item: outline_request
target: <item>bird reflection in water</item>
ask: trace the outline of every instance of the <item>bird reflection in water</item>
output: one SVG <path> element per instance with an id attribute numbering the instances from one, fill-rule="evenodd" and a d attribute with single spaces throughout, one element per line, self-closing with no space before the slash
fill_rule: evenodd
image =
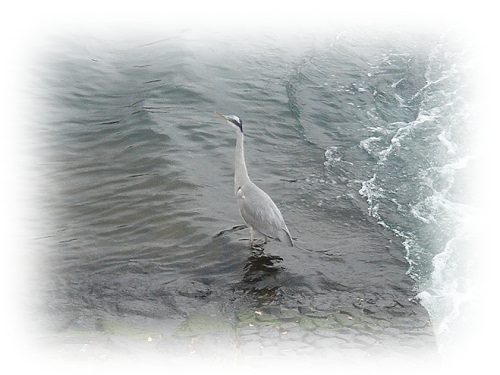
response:
<path id="1" fill-rule="evenodd" d="M 261 245 L 254 244 L 252 251 L 252 255 L 248 258 L 244 268 L 244 274 L 243 279 L 239 284 L 240 288 L 247 291 L 251 295 L 256 298 L 259 303 L 264 304 L 268 304 L 276 300 L 280 295 L 281 282 L 277 281 L 277 277 L 282 268 L 278 265 L 284 260 L 278 256 L 265 254 Z"/>
<path id="2" fill-rule="evenodd" d="M 256 298 L 258 303 L 263 304 L 269 304 L 280 297 L 280 289 L 282 282 L 278 281 L 277 277 L 284 267 L 278 265 L 284 260 L 280 256 L 265 254 L 263 244 L 256 241 L 252 244 L 252 254 L 247 259 L 243 269 L 244 273 L 243 280 L 236 284 L 236 289 L 244 291 Z M 219 238 L 229 233 L 240 231 L 246 229 L 247 225 L 238 225 L 229 229 L 223 230 L 214 236 L 214 239 Z M 242 239 L 244 242 L 248 239 Z"/>

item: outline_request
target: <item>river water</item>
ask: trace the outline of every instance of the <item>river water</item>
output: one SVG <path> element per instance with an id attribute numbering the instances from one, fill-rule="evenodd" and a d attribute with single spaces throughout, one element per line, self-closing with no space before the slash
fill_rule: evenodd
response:
<path id="1" fill-rule="evenodd" d="M 31 171 L 37 180 L 33 188 L 31 221 L 37 234 L 31 242 L 34 266 L 30 304 L 43 341 L 62 355 L 98 358 L 115 356 L 117 352 L 157 352 L 162 356 L 202 355 L 209 356 L 307 356 L 372 355 L 387 352 L 411 356 L 418 350 L 433 353 L 447 340 L 460 316 L 459 307 L 468 291 L 467 250 L 470 240 L 466 228 L 470 207 L 467 178 L 473 159 L 470 138 L 467 56 L 462 45 L 447 35 L 367 32 L 352 29 L 320 34 L 263 35 L 244 38 L 186 30 L 165 35 L 144 35 L 132 38 L 99 38 L 86 35 L 71 35 L 49 38 L 32 65 L 29 153 L 35 156 Z M 233 195 L 234 130 L 214 115 L 214 111 L 237 115 L 243 120 L 247 164 L 251 178 L 275 200 L 298 247 L 288 248 L 275 241 L 252 249 Z"/>

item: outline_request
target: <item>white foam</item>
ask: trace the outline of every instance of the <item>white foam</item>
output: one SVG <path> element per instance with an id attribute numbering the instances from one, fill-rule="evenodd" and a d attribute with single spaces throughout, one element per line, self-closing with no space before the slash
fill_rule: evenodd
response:
<path id="1" fill-rule="evenodd" d="M 370 137 L 361 141 L 360 142 L 360 147 L 366 151 L 370 155 L 378 157 L 379 153 L 376 149 L 376 143 L 380 142 L 383 139 L 379 136 L 373 136 L 375 137 Z"/>
<path id="2" fill-rule="evenodd" d="M 456 228 L 454 235 L 446 244 L 442 252 L 434 256 L 432 261 L 433 267 L 430 281 L 424 291 L 420 292 L 418 296 L 424 306 L 428 309 L 437 335 L 438 345 L 442 348 L 455 338 L 457 331 L 456 327 L 460 325 L 464 318 L 461 314 L 462 309 L 470 302 L 473 291 L 470 287 L 470 276 L 468 272 L 471 259 L 470 248 L 471 242 L 474 237 L 474 231 L 469 224 L 470 219 L 464 216 L 462 222 Z"/>
<path id="3" fill-rule="evenodd" d="M 384 220 L 379 214 L 380 203 L 379 203 L 381 199 L 387 199 L 384 189 L 380 185 L 377 181 L 377 174 L 375 173 L 371 179 L 361 182 L 362 186 L 359 192 L 360 195 L 366 197 L 368 205 L 368 214 L 372 217 L 376 219 L 379 224 L 389 229 L 390 229 L 387 224 Z M 402 233 L 396 233 L 399 235 Z"/>
<path id="4" fill-rule="evenodd" d="M 404 102 L 401 97 L 395 96 L 401 106 L 419 100 L 418 116 L 412 121 L 381 124 L 375 113 L 373 123 L 384 128 L 383 132 L 374 127 L 371 134 L 360 142 L 360 148 L 379 159 L 372 178 L 362 183 L 359 193 L 366 198 L 370 215 L 401 238 L 409 265 L 408 274 L 418 283 L 419 297 L 431 316 L 440 348 L 444 350 L 455 338 L 464 319 L 464 309 L 469 309 L 472 293 L 468 268 L 472 258 L 470 250 L 474 235 L 469 225 L 470 205 L 459 200 L 469 201 L 455 184 L 457 175 L 467 169 L 474 157 L 468 154 L 466 139 L 462 139 L 469 119 L 467 102 L 462 96 L 463 76 L 456 64 L 450 62 L 445 44 L 436 47 L 429 61 L 425 75 L 427 82 L 411 99 Z M 400 155 L 412 168 L 406 179 L 398 181 L 398 176 L 392 175 L 391 166 L 400 162 Z M 429 147 L 420 152 L 431 154 L 411 157 L 414 150 L 418 152 L 423 145 L 421 135 L 428 136 Z M 400 217 L 392 222 L 389 210 Z M 394 89 L 400 82 L 393 84 Z"/>
<path id="5" fill-rule="evenodd" d="M 447 149 L 447 153 L 451 155 L 453 155 L 455 154 L 457 149 L 457 145 L 453 142 L 448 139 L 446 135 L 446 131 L 444 130 L 442 130 L 440 134 L 439 133 L 438 138 L 441 142 Z"/>

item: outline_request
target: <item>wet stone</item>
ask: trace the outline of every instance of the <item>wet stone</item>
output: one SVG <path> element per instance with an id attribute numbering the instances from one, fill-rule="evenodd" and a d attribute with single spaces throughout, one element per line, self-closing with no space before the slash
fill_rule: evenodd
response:
<path id="1" fill-rule="evenodd" d="M 241 336 L 254 335 L 258 334 L 258 330 L 259 331 L 257 327 L 252 325 L 253 326 L 247 325 L 249 326 L 244 326 L 239 329 L 239 335 Z"/>
<path id="2" fill-rule="evenodd" d="M 314 302 L 314 309 L 318 311 L 330 311 L 331 309 L 331 303 L 332 302 L 328 301 L 320 300 L 322 301 L 318 301 Z"/>
<path id="3" fill-rule="evenodd" d="M 399 345 L 399 340 L 398 342 L 397 336 L 386 334 L 381 334 L 377 336 L 380 344 L 389 348 Z"/>
<path id="4" fill-rule="evenodd" d="M 302 318 L 299 323 L 301 329 L 306 330 L 314 330 L 316 327 L 313 320 L 305 318 Z"/>
<path id="5" fill-rule="evenodd" d="M 338 336 L 338 333 L 335 331 L 321 328 L 317 328 L 319 329 L 313 330 L 314 334 L 324 337 L 333 337 Z"/>
<path id="6" fill-rule="evenodd" d="M 260 341 L 262 345 L 263 346 L 268 347 L 272 346 L 276 346 L 279 342 L 280 341 L 276 338 L 262 338 Z"/>
<path id="7" fill-rule="evenodd" d="M 360 334 L 362 335 L 357 335 L 354 339 L 355 342 L 360 343 L 364 345 L 374 345 L 378 340 L 374 337 L 364 334 Z"/>
<path id="8" fill-rule="evenodd" d="M 299 321 L 298 309 L 296 310 L 286 310 L 281 313 L 280 317 L 280 321 L 284 324 L 291 323 L 291 324 L 296 323 Z"/>
<path id="9" fill-rule="evenodd" d="M 266 313 L 263 313 L 259 311 L 258 310 L 255 314 L 255 318 L 256 322 L 261 323 L 272 323 L 276 321 L 276 317 L 277 316 Z"/>
<path id="10" fill-rule="evenodd" d="M 334 316 L 338 323 L 343 327 L 349 327 L 353 325 L 354 323 L 354 318 L 352 315 L 345 313 L 337 313 L 339 314 L 335 314 Z"/>
<path id="11" fill-rule="evenodd" d="M 299 313 L 302 315 L 310 314 L 314 312 L 316 310 L 312 307 L 308 306 L 299 306 L 298 309 Z"/>
<path id="12" fill-rule="evenodd" d="M 313 311 L 306 313 L 305 316 L 316 318 L 326 318 L 330 316 L 330 313 L 326 312 L 327 311 L 314 310 Z"/>
<path id="13" fill-rule="evenodd" d="M 375 314 L 379 311 L 379 307 L 378 306 L 370 305 L 365 305 L 363 308 L 363 312 L 367 314 Z"/>
<path id="14" fill-rule="evenodd" d="M 266 326 L 263 326 L 259 327 L 259 333 L 260 337 L 265 338 L 270 338 L 275 339 L 279 338 L 280 334 L 281 334 L 279 330 L 274 326 L 264 325 Z"/>
<path id="15" fill-rule="evenodd" d="M 196 298 L 203 298 L 208 297 L 211 293 L 210 288 L 206 285 L 200 282 L 194 281 L 190 281 L 178 289 L 178 294 L 185 297 Z"/>
<path id="16" fill-rule="evenodd" d="M 386 330 L 385 329 L 390 327 L 391 325 L 392 324 L 388 321 L 384 319 L 377 319 L 376 321 L 376 325 L 382 329 Z"/>
<path id="17" fill-rule="evenodd" d="M 260 341 L 260 337 L 261 338 L 258 334 L 253 333 L 255 334 L 252 334 L 240 335 L 239 339 L 237 340 L 241 343 L 249 342 L 254 341 Z"/>
<path id="18" fill-rule="evenodd" d="M 279 325 L 281 330 L 286 331 L 290 331 L 298 329 L 300 329 L 300 328 L 297 322 L 286 322 Z"/>
<path id="19" fill-rule="evenodd" d="M 305 336 L 304 334 L 303 341 L 306 343 L 312 344 L 319 339 L 319 337 L 313 334 L 306 334 Z"/>
<path id="20" fill-rule="evenodd" d="M 302 331 L 294 330 L 296 331 L 286 331 L 282 333 L 281 339 L 284 340 L 294 340 L 299 341 L 297 340 L 302 340 L 304 336 L 304 332 Z"/>
<path id="21" fill-rule="evenodd" d="M 195 337 L 209 334 L 217 336 L 220 335 L 229 335 L 234 336 L 235 334 L 231 323 L 221 317 L 214 316 L 198 313 L 196 313 L 188 317 L 183 323 L 178 326 L 173 335 L 179 338 L 184 338 Z"/>
<path id="22" fill-rule="evenodd" d="M 276 316 L 280 315 L 281 309 L 279 306 L 266 306 L 260 309 L 260 311 L 261 313 L 269 315 Z"/>
<path id="23" fill-rule="evenodd" d="M 384 328 L 384 333 L 385 333 L 389 335 L 397 336 L 401 334 L 401 330 L 397 328 L 393 327 L 389 327 L 385 329 Z"/>
<path id="24" fill-rule="evenodd" d="M 346 341 L 347 342 L 352 342 L 354 340 L 355 334 L 353 333 L 339 333 L 334 337 L 337 337 Z"/>

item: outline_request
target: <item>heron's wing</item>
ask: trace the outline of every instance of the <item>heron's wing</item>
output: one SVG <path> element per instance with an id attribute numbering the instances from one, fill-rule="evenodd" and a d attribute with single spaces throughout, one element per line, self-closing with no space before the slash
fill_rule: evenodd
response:
<path id="1" fill-rule="evenodd" d="M 241 215 L 247 224 L 264 235 L 273 238 L 277 238 L 288 243 L 292 240 L 285 238 L 289 236 L 285 222 L 281 213 L 270 197 L 262 190 L 252 183 L 238 188 L 236 195 L 239 208 Z"/>
<path id="2" fill-rule="evenodd" d="M 282 242 L 288 245 L 293 247 L 294 246 L 293 241 L 287 227 L 286 228 L 286 224 L 285 227 L 279 234 L 278 232 L 278 237 L 280 240 Z"/>

